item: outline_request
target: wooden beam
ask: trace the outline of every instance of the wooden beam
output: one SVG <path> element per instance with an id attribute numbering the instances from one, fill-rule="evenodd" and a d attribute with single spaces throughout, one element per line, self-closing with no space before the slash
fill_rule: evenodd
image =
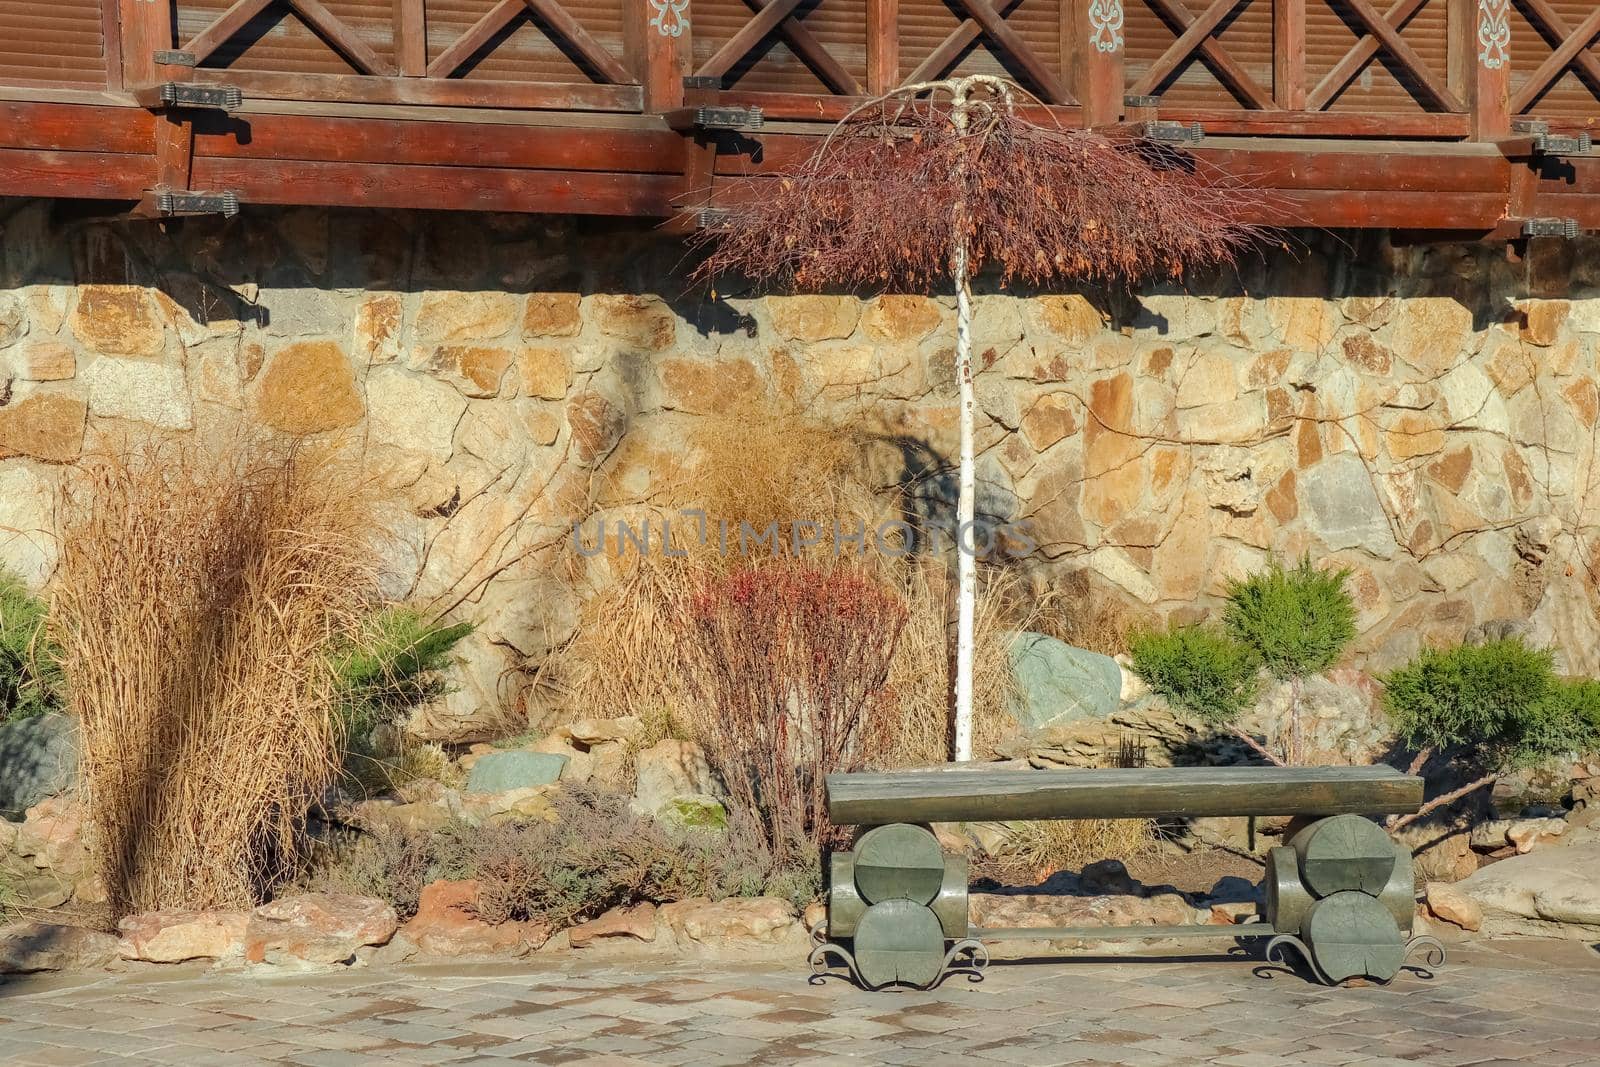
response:
<path id="1" fill-rule="evenodd" d="M 1117 23 L 1102 21 L 1106 7 L 1095 0 L 1063 0 L 1062 53 L 1070 58 L 1073 90 L 1080 103 L 1082 124 L 1087 127 L 1111 125 L 1121 121 L 1125 91 L 1125 40 L 1119 18 Z"/>
<path id="2" fill-rule="evenodd" d="M 556 43 L 565 42 L 578 52 L 584 61 L 604 83 L 616 85 L 635 83 L 631 73 L 577 20 L 556 0 L 524 0 L 527 6 L 557 37 Z"/>
<path id="3" fill-rule="evenodd" d="M 687 1 L 678 6 L 675 0 L 626 0 L 624 35 L 625 50 L 636 81 L 643 87 L 643 110 L 652 113 L 659 113 L 683 106 L 683 79 L 691 49 L 691 24 Z"/>
<path id="4" fill-rule="evenodd" d="M 1429 0 L 1398 0 L 1384 13 L 1380 14 L 1365 0 L 1347 0 L 1351 9 L 1367 26 L 1368 30 L 1318 84 L 1308 97 L 1306 108 L 1317 111 L 1324 110 L 1381 50 L 1388 50 L 1394 58 L 1408 68 L 1434 102 L 1447 111 L 1465 111 L 1464 107 L 1436 78 L 1407 43 L 1400 37 L 1396 27 L 1403 27 Z"/>
<path id="5" fill-rule="evenodd" d="M 1387 767 L 1192 767 L 1051 771 L 982 768 L 958 765 L 938 770 L 826 775 L 825 784 L 828 818 L 838 825 L 1059 819 L 1362 814 L 1410 813 L 1420 808 L 1423 798 L 1423 780 Z"/>
<path id="6" fill-rule="evenodd" d="M 1509 99 L 1511 60 L 1509 18 L 1512 0 L 1450 0 L 1447 13 L 1449 76 L 1453 90 L 1461 96 L 1471 120 L 1471 137 L 1481 141 L 1497 141 L 1509 135 L 1511 114 Z"/>
<path id="7" fill-rule="evenodd" d="M 1307 94 L 1305 64 L 1306 28 L 1305 0 L 1273 0 L 1273 24 L 1274 96 L 1279 108 L 1298 112 L 1306 109 Z"/>
<path id="8" fill-rule="evenodd" d="M 427 66 L 426 77 L 444 79 L 452 77 L 462 65 L 512 22 L 527 10 L 522 0 L 500 0 Z"/>
<path id="9" fill-rule="evenodd" d="M 182 48 L 195 56 L 198 63 L 204 63 L 219 47 L 238 33 L 253 19 L 268 7 L 274 0 L 237 0 L 233 4 L 186 43 Z M 133 0 L 137 5 L 140 0 Z"/>
<path id="10" fill-rule="evenodd" d="M 565 111 L 603 111 L 636 112 L 642 108 L 642 89 L 638 86 L 553 83 L 533 83 L 437 78 L 377 78 L 343 75 L 309 75 L 222 71 L 201 69 L 194 72 L 195 81 L 240 86 L 247 99 L 271 99 L 382 104 L 405 104 L 471 107 L 494 107 Z"/>
<path id="11" fill-rule="evenodd" d="M 912 83 L 941 79 L 956 64 L 967 49 L 982 37 L 982 28 L 976 20 L 968 16 L 905 78 L 905 82 Z M 1022 0 L 1000 0 L 996 9 L 1002 17 L 1006 17 Z"/>
<path id="12" fill-rule="evenodd" d="M 0 149 L 0 190 L 7 196 L 56 198 L 66 196 L 95 199 L 137 200 L 155 179 L 155 161 L 153 156 L 87 152 L 64 152 Z"/>
<path id="13" fill-rule="evenodd" d="M 899 5 L 898 0 L 867 0 L 866 14 L 867 92 L 873 95 L 881 95 L 900 85 L 900 69 L 898 19 Z"/>
<path id="14" fill-rule="evenodd" d="M 1176 25 L 1185 27 L 1181 36 L 1147 71 L 1133 89 L 1133 95 L 1153 95 L 1182 62 L 1197 52 L 1225 86 L 1249 106 L 1263 110 L 1274 110 L 1277 106 L 1270 92 L 1260 86 L 1212 35 L 1220 24 L 1243 0 L 1217 0 L 1197 19 L 1180 0 L 1150 0 L 1151 4 Z"/>
<path id="15" fill-rule="evenodd" d="M 1600 4 L 1557 46 L 1550 57 L 1527 78 L 1510 102 L 1511 112 L 1518 114 L 1523 112 L 1549 88 L 1581 54 L 1587 52 L 1600 32 Z"/>
<path id="16" fill-rule="evenodd" d="M 380 56 L 343 22 L 335 16 L 318 0 L 285 0 L 308 26 L 361 74 L 380 76 L 395 76 L 400 72 Z"/>
<path id="17" fill-rule="evenodd" d="M 1021 36 L 987 0 L 955 0 L 982 29 L 985 36 L 998 45 L 1019 64 L 1034 83 L 1033 87 L 1047 103 L 1060 105 L 1075 102 L 1059 76 L 1042 62 Z"/>
<path id="18" fill-rule="evenodd" d="M 102 0 L 107 3 L 117 2 L 121 29 L 119 47 L 123 65 L 121 81 L 125 87 L 137 87 L 152 84 L 156 78 L 155 52 L 173 48 L 174 24 L 172 9 L 166 4 L 149 3 L 144 0 Z"/>
<path id="19" fill-rule="evenodd" d="M 234 159 L 197 157 L 193 177 L 197 188 L 224 188 L 237 191 L 242 202 L 403 209 L 483 210 L 559 214 L 593 214 L 665 218 L 673 212 L 672 200 L 682 187 L 679 175 L 598 174 L 456 166 L 444 167 Z"/>
<path id="20" fill-rule="evenodd" d="M 90 106 L 42 102 L 0 101 L 0 148 L 152 155 L 154 151 L 154 116 L 141 109 Z"/>
<path id="21" fill-rule="evenodd" d="M 106 87 L 111 90 L 119 90 L 124 88 L 124 77 L 122 53 L 122 35 L 119 4 L 110 0 L 100 0 L 101 22 L 101 30 L 107 79 Z"/>
<path id="22" fill-rule="evenodd" d="M 425 0 L 395 0 L 395 49 L 400 75 L 408 77 L 422 77 L 426 75 L 427 61 L 427 44 Z"/>

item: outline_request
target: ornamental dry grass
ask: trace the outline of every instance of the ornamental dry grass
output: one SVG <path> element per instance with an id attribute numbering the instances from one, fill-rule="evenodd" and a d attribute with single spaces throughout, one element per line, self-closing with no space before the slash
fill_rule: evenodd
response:
<path id="1" fill-rule="evenodd" d="M 354 466 L 338 452 L 281 445 L 258 438 L 232 437 L 220 442 L 166 441 L 90 457 L 65 486 L 59 502 L 63 547 L 55 588 L 55 619 L 63 652 L 70 704 L 83 729 L 82 771 L 98 857 L 113 906 L 122 912 L 173 908 L 242 908 L 254 904 L 298 866 L 305 813 L 337 773 L 336 691 L 326 653 L 331 641 L 352 636 L 375 580 L 376 501 Z"/>
<path id="2" fill-rule="evenodd" d="M 784 532 L 794 520 L 816 522 L 829 536 L 798 555 L 813 563 L 864 574 L 902 600 L 908 616 L 890 666 L 884 706 L 886 746 L 877 757 L 887 766 L 908 766 L 942 762 L 950 758 L 951 640 L 955 588 L 945 560 L 878 552 L 870 546 L 864 555 L 834 559 L 831 535 L 835 525 L 848 532 L 901 517 L 895 491 L 882 489 L 867 472 L 875 441 L 865 433 L 797 411 L 756 407 L 704 420 L 688 441 L 693 458 L 657 501 L 669 518 L 681 508 L 703 509 L 711 532 L 703 543 L 692 526 L 673 518 L 674 543 L 683 556 L 667 556 L 656 546 L 648 556 L 632 551 L 605 560 L 610 580 L 584 600 L 575 639 L 546 666 L 545 679 L 564 691 L 566 714 L 573 718 L 639 715 L 646 723 L 642 744 L 692 732 L 687 710 L 695 700 L 688 671 L 688 604 L 696 589 L 752 561 L 736 551 L 740 523 L 760 531 L 775 521 Z M 1004 635 L 1015 627 L 1014 581 L 999 568 L 980 568 L 975 689 L 976 751 L 985 756 L 1006 731 L 1010 679 Z M 731 552 L 719 551 L 717 522 L 727 522 Z M 593 545 L 594 521 L 583 526 Z"/>

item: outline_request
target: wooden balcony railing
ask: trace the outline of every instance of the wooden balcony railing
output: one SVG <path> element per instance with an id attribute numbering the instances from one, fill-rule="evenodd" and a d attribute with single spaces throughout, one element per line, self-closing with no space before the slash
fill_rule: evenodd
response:
<path id="1" fill-rule="evenodd" d="M 1587 0 L 158 0 L 0 0 L 0 85 L 122 89 L 155 80 L 155 52 L 179 48 L 197 57 L 196 79 L 239 84 L 252 99 L 653 113 L 681 105 L 685 76 L 703 91 L 763 105 L 771 118 L 825 118 L 842 113 L 855 100 L 905 83 L 974 71 L 1008 72 L 1046 103 L 1091 126 L 1158 113 L 1226 133 L 1493 139 L 1507 134 L 1515 117 L 1538 118 L 1562 129 L 1587 128 L 1600 116 L 1600 5 Z"/>

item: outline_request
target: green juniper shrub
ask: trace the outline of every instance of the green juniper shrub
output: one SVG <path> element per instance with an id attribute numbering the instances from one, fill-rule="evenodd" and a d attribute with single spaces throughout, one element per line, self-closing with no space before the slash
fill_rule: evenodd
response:
<path id="1" fill-rule="evenodd" d="M 1254 649 L 1268 672 L 1280 679 L 1303 678 L 1332 668 L 1355 635 L 1355 605 L 1345 587 L 1350 569 L 1322 570 L 1314 567 L 1308 555 L 1291 568 L 1274 558 L 1265 571 L 1228 583 L 1228 602 L 1223 614 L 1223 623 L 1230 635 Z"/>
<path id="2" fill-rule="evenodd" d="M 332 662 L 341 696 L 339 703 L 346 728 L 354 734 L 397 719 L 404 711 L 439 695 L 444 691 L 442 672 L 450 665 L 452 648 L 475 629 L 472 623 L 448 624 L 430 620 L 410 607 L 391 607 L 371 616 L 358 639 L 335 650 Z"/>
<path id="3" fill-rule="evenodd" d="M 49 637 L 47 626 L 48 606 L 43 599 L 32 594 L 18 575 L 0 568 L 0 723 L 41 714 L 60 707 L 64 682 L 59 662 L 59 649 Z"/>
<path id="4" fill-rule="evenodd" d="M 1560 679 L 1554 673 L 1552 652 L 1528 647 L 1517 637 L 1475 645 L 1461 645 L 1446 649 L 1424 649 L 1413 661 L 1385 675 L 1384 707 L 1405 742 L 1419 750 L 1465 749 L 1474 762 L 1490 772 L 1534 764 L 1564 753 L 1585 751 L 1600 743 L 1600 683 L 1585 679 Z"/>
<path id="5" fill-rule="evenodd" d="M 1160 631 L 1137 631 L 1129 636 L 1133 672 L 1157 693 L 1176 706 L 1194 713 L 1211 724 L 1227 724 L 1255 701 L 1259 661 L 1253 649 L 1224 632 L 1209 626 L 1187 625 Z"/>

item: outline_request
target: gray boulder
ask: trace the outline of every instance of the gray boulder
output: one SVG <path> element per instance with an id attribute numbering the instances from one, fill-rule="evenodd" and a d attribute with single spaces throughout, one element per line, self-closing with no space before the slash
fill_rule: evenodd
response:
<path id="1" fill-rule="evenodd" d="M 1483 914 L 1484 934 L 1522 934 L 1590 940 L 1600 937 L 1600 843 L 1532 851 L 1485 866 L 1453 886 L 1456 891 L 1479 904 Z"/>
<path id="2" fill-rule="evenodd" d="M 569 758 L 565 755 L 514 750 L 489 753 L 480 756 L 472 766 L 465 792 L 488 794 L 503 793 L 513 790 L 556 784 Z"/>
<path id="3" fill-rule="evenodd" d="M 22 819 L 27 809 L 44 799 L 68 791 L 76 781 L 78 757 L 78 736 L 75 722 L 66 715 L 47 714 L 14 721 L 0 728 L 0 816 L 13 821 Z"/>
<path id="4" fill-rule="evenodd" d="M 1066 644 L 1044 634 L 1024 631 L 1014 634 L 1009 649 L 1015 687 L 1008 710 L 1027 734 L 1034 734 L 1051 727 L 1082 720 L 1104 719 L 1120 707 L 1122 687 L 1122 667 L 1112 658 Z"/>

